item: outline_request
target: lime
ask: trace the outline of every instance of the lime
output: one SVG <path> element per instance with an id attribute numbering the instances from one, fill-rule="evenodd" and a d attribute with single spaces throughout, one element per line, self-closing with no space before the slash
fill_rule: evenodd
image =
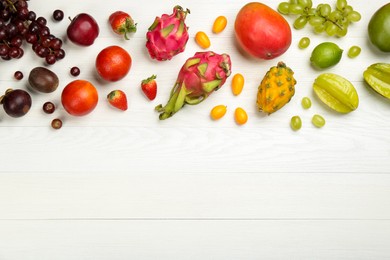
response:
<path id="1" fill-rule="evenodd" d="M 337 44 L 330 42 L 323 42 L 315 47 L 312 52 L 310 59 L 311 63 L 316 67 L 322 69 L 328 68 L 337 64 L 341 59 L 343 51 Z"/>

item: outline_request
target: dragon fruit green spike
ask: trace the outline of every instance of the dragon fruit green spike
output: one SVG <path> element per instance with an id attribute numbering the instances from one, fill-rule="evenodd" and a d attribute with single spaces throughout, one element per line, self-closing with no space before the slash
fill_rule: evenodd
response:
<path id="1" fill-rule="evenodd" d="M 214 91 L 218 90 L 225 82 L 231 73 L 231 62 L 229 54 L 217 54 L 211 51 L 207 52 L 198 52 L 192 57 L 186 60 L 179 73 L 178 77 L 172 90 L 170 96 L 168 103 L 165 106 L 159 105 L 155 108 L 160 114 L 158 119 L 163 120 L 172 116 L 182 108 L 185 104 L 194 105 L 198 104 L 203 101 Z"/>
<path id="2" fill-rule="evenodd" d="M 190 13 L 189 9 L 183 10 L 182 7 L 177 5 L 173 9 L 173 13 L 170 15 L 164 14 L 160 17 L 156 17 L 155 21 L 153 23 L 149 28 L 147 34 L 146 33 L 147 41 L 146 46 L 150 55 L 150 57 L 159 61 L 170 60 L 174 56 L 184 51 L 188 40 L 189 39 L 188 28 L 185 23 L 185 19 L 188 13 Z"/>

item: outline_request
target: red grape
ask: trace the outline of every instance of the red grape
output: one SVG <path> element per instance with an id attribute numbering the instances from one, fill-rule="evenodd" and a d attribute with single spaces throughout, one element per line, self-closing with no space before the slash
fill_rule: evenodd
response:
<path id="1" fill-rule="evenodd" d="M 75 66 L 76 67 L 72 67 L 70 71 L 71 75 L 76 77 L 77 76 L 80 74 L 80 69 L 79 68 Z"/>
<path id="2" fill-rule="evenodd" d="M 52 114 L 55 110 L 55 105 L 51 102 L 45 102 L 43 105 L 43 111 L 48 114 Z"/>
<path id="3" fill-rule="evenodd" d="M 56 129 L 60 129 L 62 126 L 62 121 L 60 119 L 56 118 L 57 119 L 53 119 L 51 123 L 52 128 Z"/>
<path id="4" fill-rule="evenodd" d="M 22 72 L 20 71 L 16 71 L 14 74 L 14 78 L 18 80 L 19 80 L 23 79 L 23 75 L 24 76 Z"/>
<path id="5" fill-rule="evenodd" d="M 62 10 L 58 10 L 58 9 L 54 11 L 53 14 L 53 18 L 55 21 L 59 21 L 63 20 L 64 16 L 64 14 Z"/>

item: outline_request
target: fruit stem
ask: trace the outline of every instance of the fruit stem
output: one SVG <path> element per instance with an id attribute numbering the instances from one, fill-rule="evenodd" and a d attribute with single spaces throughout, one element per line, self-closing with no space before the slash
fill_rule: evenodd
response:
<path id="1" fill-rule="evenodd" d="M 140 83 L 145 84 L 146 84 L 153 80 L 154 80 L 158 77 L 155 75 L 153 75 L 149 77 L 141 81 L 143 82 Z"/>
<path id="2" fill-rule="evenodd" d="M 343 28 L 343 26 L 332 20 L 325 16 L 319 15 L 320 17 L 324 18 L 324 22 L 321 24 L 325 24 L 326 22 L 330 22 L 337 26 L 338 28 L 342 30 Z M 317 15 L 311 14 L 307 14 L 306 17 L 308 21 L 310 18 L 311 17 L 318 16 L 318 13 Z"/>
<path id="3" fill-rule="evenodd" d="M 176 9 L 178 13 L 177 18 L 181 19 L 179 18 L 185 19 L 188 13 L 189 15 L 190 13 L 190 11 L 187 7 L 186 10 L 183 10 L 183 8 L 181 6 L 177 5 L 173 8 Z"/>
<path id="4" fill-rule="evenodd" d="M 11 0 L 6 0 L 7 4 L 8 2 L 8 8 L 9 6 L 11 10 L 12 9 L 11 11 L 13 12 L 17 12 L 17 10 L 14 4 Z"/>
<path id="5" fill-rule="evenodd" d="M 13 91 L 14 90 L 10 88 L 6 90 L 4 95 L 0 96 L 0 104 L 3 104 L 4 98 L 7 94 Z"/>
<path id="6" fill-rule="evenodd" d="M 160 120 L 164 120 L 172 116 L 178 111 L 185 105 L 185 99 L 187 95 L 188 94 L 184 83 L 180 86 L 177 82 L 174 87 L 169 100 L 167 104 L 163 107 L 161 104 L 155 107 L 156 111 L 162 113 L 158 116 Z"/>
<path id="7" fill-rule="evenodd" d="M 137 30 L 137 25 L 132 18 L 127 18 L 124 26 L 123 29 L 124 38 L 127 40 L 129 40 L 128 33 L 135 33 Z"/>

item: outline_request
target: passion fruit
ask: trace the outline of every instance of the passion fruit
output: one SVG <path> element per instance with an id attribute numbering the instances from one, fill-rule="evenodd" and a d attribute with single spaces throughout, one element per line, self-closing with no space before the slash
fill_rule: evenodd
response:
<path id="1" fill-rule="evenodd" d="M 390 2 L 377 10 L 372 16 L 368 25 L 368 32 L 369 38 L 372 44 L 377 47 L 381 51 L 386 52 L 390 52 Z"/>
<path id="2" fill-rule="evenodd" d="M 44 67 L 34 67 L 30 72 L 28 80 L 31 88 L 39 92 L 45 93 L 49 93 L 54 92 L 57 88 L 59 84 L 59 79 L 57 75 L 52 71 Z"/>

